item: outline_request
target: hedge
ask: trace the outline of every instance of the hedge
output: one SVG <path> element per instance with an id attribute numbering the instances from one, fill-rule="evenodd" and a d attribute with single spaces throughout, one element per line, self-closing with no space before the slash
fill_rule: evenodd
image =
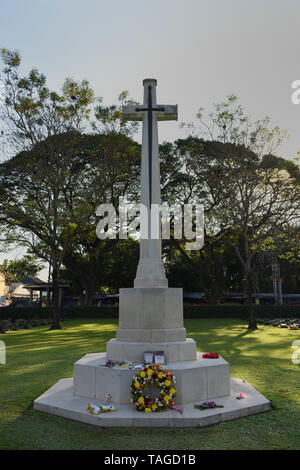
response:
<path id="1" fill-rule="evenodd" d="M 226 318 L 248 319 L 248 310 L 246 305 L 205 305 L 203 306 L 184 306 L 184 318 Z M 284 318 L 300 318 L 300 306 L 282 305 L 283 306 L 269 305 L 255 305 L 254 307 L 257 318 L 267 319 Z"/>
<path id="2" fill-rule="evenodd" d="M 60 310 L 61 318 L 64 319 L 89 318 L 118 318 L 118 307 L 105 307 L 101 308 L 97 307 L 68 307 Z M 52 316 L 50 308 L 44 307 L 45 308 L 37 307 L 2 307 L 0 310 L 0 319 L 50 319 Z"/>
<path id="3" fill-rule="evenodd" d="M 243 305 L 217 305 L 215 306 L 207 305 L 201 306 L 184 306 L 184 318 L 190 319 L 205 318 L 227 318 L 248 319 L 247 306 Z M 72 307 L 61 309 L 61 319 L 98 318 L 109 318 L 118 319 L 118 307 L 108 307 Z M 2 307 L 0 310 L 0 319 L 47 319 L 51 318 L 51 312 L 49 308 L 31 307 Z M 257 318 L 273 319 L 278 318 L 300 318 L 300 306 L 282 305 L 284 306 L 265 305 L 263 306 L 254 306 Z"/>

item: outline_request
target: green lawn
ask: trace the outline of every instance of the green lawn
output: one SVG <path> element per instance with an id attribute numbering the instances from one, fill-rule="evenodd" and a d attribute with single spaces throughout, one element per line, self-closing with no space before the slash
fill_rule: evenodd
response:
<path id="1" fill-rule="evenodd" d="M 158 433 L 156 429 L 102 429 L 37 412 L 31 409 L 33 400 L 59 380 L 73 375 L 73 363 L 85 354 L 104 351 L 106 342 L 115 335 L 117 320 L 69 320 L 64 322 L 62 331 L 48 331 L 46 327 L 7 333 L 0 337 L 6 344 L 7 364 L 0 367 L 0 449 L 90 449 L 123 450 L 143 449 L 154 450 L 239 449 L 300 449 L 300 365 L 294 365 L 291 360 L 292 342 L 300 338 L 300 332 L 265 326 L 254 332 L 247 332 L 245 322 L 229 319 L 185 320 L 188 336 L 196 339 L 198 350 L 219 352 L 230 364 L 232 377 L 244 378 L 272 402 L 274 409 L 270 412 L 203 429 L 165 429 Z"/>

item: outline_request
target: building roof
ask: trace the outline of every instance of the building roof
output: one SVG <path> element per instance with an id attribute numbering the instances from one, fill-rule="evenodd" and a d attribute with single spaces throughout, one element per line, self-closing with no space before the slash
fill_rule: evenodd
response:
<path id="1" fill-rule="evenodd" d="M 5 276 L 8 280 L 11 280 L 11 277 L 10 276 L 0 264 L 0 270 Z"/>
<path id="2" fill-rule="evenodd" d="M 21 283 L 25 285 L 36 286 L 47 285 L 48 283 L 34 276 L 29 275 L 26 275 L 21 279 Z"/>

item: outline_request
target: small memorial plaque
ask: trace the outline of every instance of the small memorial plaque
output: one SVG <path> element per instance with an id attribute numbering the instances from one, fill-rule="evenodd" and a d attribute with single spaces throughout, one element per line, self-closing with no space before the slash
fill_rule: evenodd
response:
<path id="1" fill-rule="evenodd" d="M 165 363 L 164 352 L 165 351 L 155 351 L 154 354 L 154 362 L 157 364 L 163 364 Z"/>
<path id="2" fill-rule="evenodd" d="M 144 360 L 145 364 L 152 364 L 153 362 L 154 356 L 152 351 L 145 351 L 144 354 Z"/>

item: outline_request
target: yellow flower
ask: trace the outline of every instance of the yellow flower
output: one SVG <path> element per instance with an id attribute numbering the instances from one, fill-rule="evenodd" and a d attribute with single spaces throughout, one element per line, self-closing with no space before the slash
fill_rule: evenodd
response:
<path id="1" fill-rule="evenodd" d="M 170 394 L 174 394 L 175 393 L 175 389 L 173 388 L 171 388 L 169 392 Z"/>
<path id="2" fill-rule="evenodd" d="M 147 374 L 150 378 L 153 374 L 153 370 L 152 369 L 148 369 L 147 372 Z"/>
<path id="3" fill-rule="evenodd" d="M 168 402 L 170 399 L 171 398 L 167 395 L 164 396 L 164 401 Z"/>
<path id="4" fill-rule="evenodd" d="M 160 379 L 162 379 L 164 375 L 163 372 L 159 372 L 158 377 Z"/>
<path id="5" fill-rule="evenodd" d="M 152 410 L 154 411 L 159 407 L 155 404 L 152 405 Z"/>
<path id="6" fill-rule="evenodd" d="M 144 378 L 146 374 L 145 373 L 144 371 L 141 371 L 139 375 L 143 378 Z"/>
<path id="7" fill-rule="evenodd" d="M 148 413 L 152 411 L 151 408 L 145 408 L 145 412 Z"/>
<path id="8" fill-rule="evenodd" d="M 135 385 L 135 387 L 137 390 L 140 386 L 139 382 L 135 382 L 134 387 Z"/>
<path id="9" fill-rule="evenodd" d="M 171 381 L 169 380 L 167 380 L 164 382 L 167 387 L 171 385 Z"/>
<path id="10" fill-rule="evenodd" d="M 143 402 L 144 404 L 144 398 L 143 397 L 139 397 L 138 399 L 138 403 L 142 404 Z"/>

